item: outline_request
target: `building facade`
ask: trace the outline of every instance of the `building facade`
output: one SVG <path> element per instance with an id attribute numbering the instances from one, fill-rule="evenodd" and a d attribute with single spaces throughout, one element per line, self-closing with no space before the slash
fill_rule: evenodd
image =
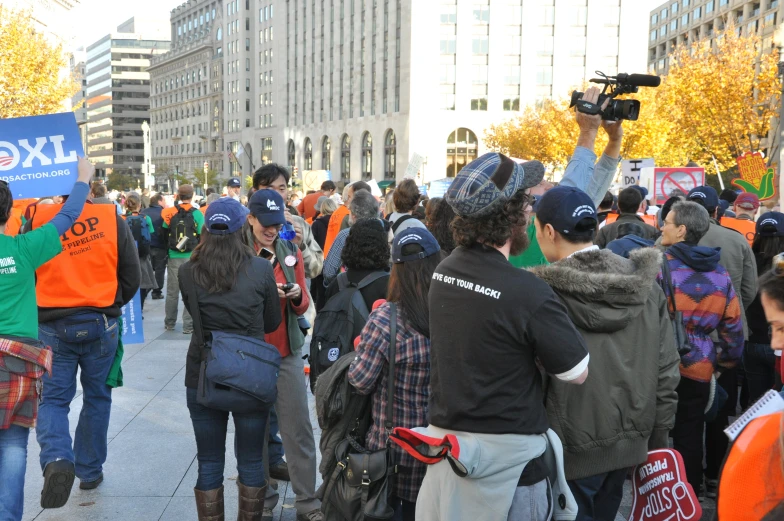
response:
<path id="1" fill-rule="evenodd" d="M 224 123 L 226 148 L 240 157 L 226 164 L 224 175 L 245 175 L 270 160 L 303 171 L 329 170 L 334 181 L 348 182 L 361 179 L 392 180 L 402 177 L 413 154 L 422 157 L 421 180 L 425 182 L 454 175 L 468 162 L 486 150 L 483 141 L 485 129 L 515 115 L 527 105 L 552 96 L 564 96 L 599 70 L 608 74 L 645 71 L 646 38 L 638 30 L 648 14 L 635 11 L 632 0 L 559 0 L 558 10 L 554 0 L 439 0 L 418 3 L 412 0 L 232 0 L 224 3 Z"/>
<path id="2" fill-rule="evenodd" d="M 690 44 L 699 40 L 712 38 L 714 34 L 724 29 L 726 23 L 731 19 L 739 30 L 745 33 L 756 32 L 762 36 L 764 49 L 774 49 L 773 35 L 784 14 L 784 2 L 777 0 L 672 0 L 662 4 L 650 13 L 650 24 L 648 58 L 649 69 L 665 75 L 669 66 L 668 56 L 677 46 Z"/>
<path id="3" fill-rule="evenodd" d="M 79 83 L 80 88 L 70 100 L 71 106 L 76 118 L 80 136 L 84 149 L 87 150 L 87 123 L 86 90 L 87 85 L 86 74 L 86 52 L 81 47 L 70 54 L 69 64 L 70 74 L 73 79 Z"/>
<path id="4" fill-rule="evenodd" d="M 165 183 L 169 174 L 202 172 L 206 162 L 208 169 L 222 173 L 228 162 L 223 143 L 223 68 L 223 53 L 222 0 L 190 0 L 171 11 L 171 51 L 154 59 L 149 69 L 151 76 L 151 122 L 152 161 L 156 166 L 156 177 L 159 184 Z"/>
<path id="5" fill-rule="evenodd" d="M 168 31 L 163 35 L 157 27 L 140 25 L 132 18 L 117 28 L 117 32 L 107 35 L 88 47 L 86 51 L 86 72 L 87 154 L 96 166 L 97 176 L 102 177 L 116 172 L 140 178 L 144 147 L 141 123 L 150 118 L 150 78 L 148 70 L 152 56 L 166 52 L 169 48 Z"/>

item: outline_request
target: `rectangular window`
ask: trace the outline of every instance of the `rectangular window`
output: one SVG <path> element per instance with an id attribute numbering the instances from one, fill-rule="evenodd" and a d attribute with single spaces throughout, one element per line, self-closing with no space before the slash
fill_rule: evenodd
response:
<path id="1" fill-rule="evenodd" d="M 701 11 L 701 7 L 698 7 L 694 9 L 692 16 L 692 20 L 699 20 L 701 17 L 702 12 Z"/>
<path id="2" fill-rule="evenodd" d="M 455 84 L 441 84 L 441 96 L 442 100 L 441 109 L 444 110 L 455 110 Z"/>
<path id="3" fill-rule="evenodd" d="M 488 89 L 487 84 L 472 84 L 472 88 L 471 111 L 487 111 L 487 93 Z"/>
<path id="4" fill-rule="evenodd" d="M 662 21 L 668 17 L 668 10 L 667 8 L 663 8 L 660 13 L 660 17 L 662 20 Z M 725 1 L 727 0 L 723 0 Z"/>
<path id="5" fill-rule="evenodd" d="M 658 22 L 658 16 L 659 15 L 655 14 L 651 16 L 651 25 L 656 25 Z"/>
<path id="6" fill-rule="evenodd" d="M 678 24 L 678 20 L 676 19 L 674 20 L 672 20 L 670 24 L 670 32 L 674 32 L 677 30 Z"/>
<path id="7" fill-rule="evenodd" d="M 457 4 L 448 4 L 446 5 L 441 5 L 440 20 L 442 24 L 455 24 L 457 21 Z"/>
<path id="8" fill-rule="evenodd" d="M 705 8 L 705 14 L 713 12 L 715 3 L 715 0 L 710 0 L 706 3 Z"/>
<path id="9" fill-rule="evenodd" d="M 513 85 L 504 85 L 504 90 L 503 111 L 520 111 L 520 84 L 515 84 Z"/>
<path id="10" fill-rule="evenodd" d="M 688 14 L 684 14 L 681 19 L 681 27 L 684 28 L 688 26 L 689 20 L 689 14 L 687 13 Z"/>
<path id="11" fill-rule="evenodd" d="M 456 25 L 441 25 L 440 48 L 440 54 L 456 54 Z"/>
<path id="12" fill-rule="evenodd" d="M 489 5 L 475 4 L 473 8 L 473 22 L 476 24 L 488 24 L 490 19 Z"/>
<path id="13" fill-rule="evenodd" d="M 657 32 L 658 31 L 654 30 L 650 32 L 650 41 L 655 41 L 657 38 Z"/>
<path id="14" fill-rule="evenodd" d="M 672 4 L 671 9 L 671 14 L 674 15 L 678 12 L 679 6 L 680 5 L 676 2 L 677 3 Z"/>
<path id="15" fill-rule="evenodd" d="M 489 26 L 474 26 L 473 30 L 472 45 L 472 54 L 489 54 Z"/>

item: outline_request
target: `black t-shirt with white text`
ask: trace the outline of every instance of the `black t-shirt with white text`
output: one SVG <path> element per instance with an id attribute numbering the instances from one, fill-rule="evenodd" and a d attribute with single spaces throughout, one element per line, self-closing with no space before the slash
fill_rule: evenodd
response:
<path id="1" fill-rule="evenodd" d="M 500 252 L 477 246 L 470 248 L 459 247 L 436 268 L 429 293 L 431 340 L 431 389 L 429 411 L 431 424 L 446 429 L 491 434 L 542 434 L 549 428 L 544 405 L 541 376 L 535 362 L 538 357 L 546 372 L 553 375 L 565 373 L 576 367 L 588 354 L 584 341 L 570 320 L 562 303 L 546 283 L 531 273 L 514 267 Z"/>

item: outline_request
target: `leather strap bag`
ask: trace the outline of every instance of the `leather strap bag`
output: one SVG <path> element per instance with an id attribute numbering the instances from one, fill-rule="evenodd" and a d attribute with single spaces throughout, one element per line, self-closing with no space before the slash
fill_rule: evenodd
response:
<path id="1" fill-rule="evenodd" d="M 372 451 L 366 449 L 350 436 L 336 446 L 336 458 L 338 463 L 329 479 L 322 504 L 322 511 L 327 521 L 363 521 L 392 519 L 395 509 L 390 505 L 397 469 L 389 442 L 384 449 Z M 397 317 L 397 311 L 395 303 L 390 303 L 390 328 L 389 365 L 385 427 L 388 435 L 393 427 L 393 407 L 395 384 L 395 372 Z"/>

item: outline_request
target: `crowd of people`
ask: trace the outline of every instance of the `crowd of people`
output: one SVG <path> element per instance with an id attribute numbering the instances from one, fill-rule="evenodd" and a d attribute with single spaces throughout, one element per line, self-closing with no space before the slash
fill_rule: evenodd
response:
<path id="1" fill-rule="evenodd" d="M 171 207 L 160 194 L 126 194 L 118 207 L 101 184 L 89 184 L 94 168 L 81 158 L 78 180 L 71 195 L 18 208 L 7 185 L 0 187 L 0 373 L 0 520 L 21 520 L 28 433 L 35 426 L 44 481 L 40 506 L 53 509 L 65 505 L 76 477 L 81 489 L 94 489 L 102 483 L 113 388 L 121 384 L 120 309 L 141 289 L 141 299 L 166 299 L 164 328 L 191 336 L 185 367 L 185 396 L 197 445 L 198 474 L 194 490 L 199 521 L 224 521 L 224 469 L 226 449 L 236 453 L 240 521 L 269 519 L 279 498 L 275 481 L 291 481 L 298 521 L 363 519 L 372 508 L 384 519 L 409 520 L 614 520 L 629 472 L 653 450 L 672 447 L 682 455 L 687 481 L 702 500 L 744 477 L 721 468 L 732 448 L 723 431 L 738 412 L 781 384 L 780 352 L 784 345 L 784 213 L 761 210 L 754 194 L 721 194 L 707 185 L 673 195 L 659 208 L 638 185 L 609 193 L 620 159 L 623 125 L 578 112 L 579 138 L 562 180 L 555 187 L 538 161 L 518 161 L 491 151 L 462 168 L 443 198 L 426 199 L 413 179 L 404 179 L 381 198 L 362 180 L 346 185 L 340 197 L 332 180 L 301 198 L 291 196 L 289 170 L 271 163 L 255 171 L 245 205 L 239 178 L 230 179 L 225 196 L 210 192 L 199 207 L 192 186 L 182 184 Z M 765 443 L 766 493 L 749 503 L 737 494 L 718 518 L 773 519 L 784 503 L 779 421 Z M 303 357 L 308 359 L 323 433 L 318 448 L 310 419 Z M 85 397 L 73 440 L 67 414 L 75 393 L 78 368 Z M 257 361 L 275 368 L 269 382 L 247 368 Z M 592 152 L 599 132 L 607 133 L 608 143 L 600 158 Z M 230 414 L 236 431 L 234 448 L 225 445 Z M 590 88 L 584 99 L 596 104 L 600 91 Z M 370 461 L 390 463 L 379 473 Z"/>

